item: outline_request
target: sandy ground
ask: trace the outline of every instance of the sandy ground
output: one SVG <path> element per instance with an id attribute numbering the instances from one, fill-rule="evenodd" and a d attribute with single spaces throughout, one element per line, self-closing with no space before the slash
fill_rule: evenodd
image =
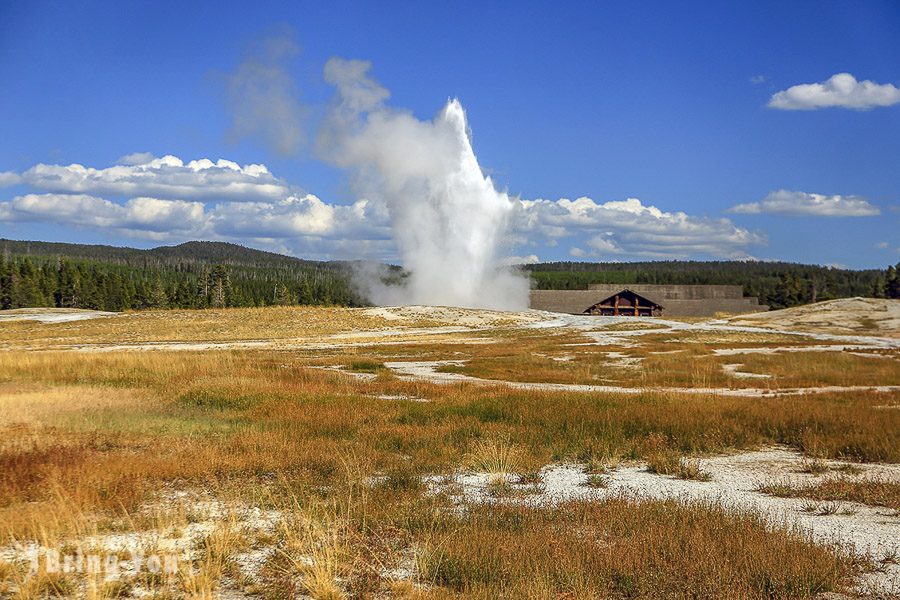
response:
<path id="1" fill-rule="evenodd" d="M 807 331 L 825 333 L 867 333 L 874 335 L 899 338 L 900 334 L 900 300 L 861 298 L 851 298 L 826 301 L 809 305 L 780 310 L 736 316 L 728 319 L 729 323 L 789 329 L 801 329 Z"/>
<path id="2" fill-rule="evenodd" d="M 589 476 L 581 464 L 550 464 L 540 471 L 541 483 L 536 486 L 516 484 L 514 475 L 507 478 L 514 493 L 498 497 L 491 494 L 491 483 L 498 476 L 485 473 L 462 473 L 442 478 L 432 478 L 427 482 L 433 491 L 449 493 L 458 502 L 518 502 L 536 505 L 545 505 L 572 499 L 590 499 L 622 494 L 644 498 L 674 498 L 687 502 L 710 502 L 737 510 L 750 511 L 763 515 L 768 522 L 777 527 L 795 527 L 825 544 L 848 545 L 877 562 L 900 551 L 900 513 L 890 509 L 849 502 L 838 503 L 836 514 L 822 516 L 808 509 L 818 504 L 802 498 L 778 498 L 756 491 L 760 485 L 775 481 L 800 484 L 818 481 L 835 475 L 812 475 L 799 472 L 806 457 L 787 448 L 776 447 L 758 451 L 698 459 L 699 468 L 711 476 L 710 481 L 690 481 L 650 473 L 643 463 L 622 466 L 603 476 L 605 487 L 588 487 Z M 859 592 L 900 595 L 900 564 L 884 564 L 882 571 L 865 575 L 858 584 Z M 853 478 L 878 477 L 900 482 L 900 465 L 874 464 L 870 465 L 853 465 L 863 470 Z M 842 463 L 824 460 L 831 467 L 839 467 Z"/>
<path id="3" fill-rule="evenodd" d="M 44 323 L 58 323 L 85 320 L 114 316 L 119 313 L 92 310 L 74 309 L 39 308 L 26 308 L 22 309 L 0 310 L 0 322 L 11 321 L 36 321 Z"/>

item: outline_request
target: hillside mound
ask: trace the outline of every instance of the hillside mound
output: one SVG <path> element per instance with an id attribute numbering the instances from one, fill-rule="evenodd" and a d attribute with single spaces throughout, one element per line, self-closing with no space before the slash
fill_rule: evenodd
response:
<path id="1" fill-rule="evenodd" d="M 852 298 L 832 300 L 780 310 L 736 316 L 727 320 L 734 325 L 747 325 L 789 330 L 799 330 L 820 333 L 866 335 L 885 337 L 900 338 L 900 300 L 865 298 Z"/>

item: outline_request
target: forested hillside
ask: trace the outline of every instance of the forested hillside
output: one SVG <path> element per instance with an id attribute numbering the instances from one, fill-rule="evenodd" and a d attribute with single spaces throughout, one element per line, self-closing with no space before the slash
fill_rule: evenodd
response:
<path id="1" fill-rule="evenodd" d="M 61 307 L 88 308 L 117 311 L 130 309 L 227 307 L 302 304 L 358 305 L 364 302 L 350 288 L 347 264 L 307 261 L 221 242 L 191 242 L 177 246 L 142 250 L 116 247 L 0 240 L 0 308 L 37 307 Z"/>
<path id="2" fill-rule="evenodd" d="M 774 308 L 781 308 L 834 298 L 861 296 L 868 297 L 895 297 L 896 283 L 892 284 L 888 281 L 896 270 L 891 266 L 887 272 L 876 269 L 859 271 L 818 266 L 778 262 L 727 261 L 655 261 L 628 263 L 597 263 L 563 262 L 535 264 L 524 267 L 531 275 L 536 289 L 584 289 L 591 283 L 696 284 L 726 284 L 743 286 L 745 295 L 758 297 L 762 303 Z M 891 281 L 896 282 L 896 274 Z"/>
<path id="3" fill-rule="evenodd" d="M 349 263 L 309 261 L 223 242 L 194 242 L 145 250 L 110 246 L 0 240 L 0 308 L 39 307 L 74 307 L 117 311 L 130 309 L 227 307 L 304 304 L 364 305 L 366 301 L 353 290 Z M 900 297 L 899 269 L 857 271 L 791 263 L 730 261 L 721 262 L 663 261 L 632 263 L 547 263 L 524 266 L 537 289 L 585 289 L 589 283 L 704 284 L 742 284 L 745 295 L 758 296 L 761 302 L 777 309 L 826 299 L 855 296 Z"/>

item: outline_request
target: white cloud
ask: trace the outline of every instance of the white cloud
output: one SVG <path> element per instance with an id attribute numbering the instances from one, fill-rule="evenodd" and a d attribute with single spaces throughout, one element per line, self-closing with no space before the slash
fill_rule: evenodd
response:
<path id="1" fill-rule="evenodd" d="M 762 83 L 766 81 L 766 77 L 763 75 L 755 75 L 751 77 L 750 78 L 750 82 L 755 85 L 761 84 Z"/>
<path id="2" fill-rule="evenodd" d="M 241 166 L 231 161 L 221 159 L 214 163 L 208 159 L 193 160 L 186 164 L 179 158 L 169 155 L 159 158 L 137 154 L 122 158 L 147 161 L 136 164 L 120 165 L 99 169 L 73 164 L 67 166 L 38 164 L 21 174 L 21 182 L 42 190 L 53 192 L 122 196 L 148 196 L 166 198 L 252 201 L 280 199 L 288 196 L 291 191 L 285 182 L 274 177 L 263 164 L 254 164 Z"/>
<path id="3" fill-rule="evenodd" d="M 875 244 L 875 247 L 879 249 L 885 249 L 889 248 L 890 244 L 886 241 L 882 241 Z"/>
<path id="4" fill-rule="evenodd" d="M 389 237 L 388 219 L 384 207 L 366 200 L 360 200 L 351 205 L 327 204 L 313 194 L 300 197 L 292 196 L 276 203 L 225 203 L 216 206 L 212 212 L 216 234 L 229 237 L 240 237 L 293 238 L 307 236 L 333 238 L 381 239 Z"/>
<path id="5" fill-rule="evenodd" d="M 148 163 L 157 158 L 152 153 L 146 152 L 134 152 L 120 157 L 116 162 L 116 164 L 125 165 L 140 165 Z"/>
<path id="6" fill-rule="evenodd" d="M 0 172 L 0 187 L 8 187 L 16 185 L 21 182 L 21 176 L 14 172 L 10 172 Z"/>
<path id="7" fill-rule="evenodd" d="M 207 206 L 200 202 L 139 197 L 120 203 L 85 194 L 49 194 L 19 195 L 8 202 L 0 202 L 0 221 L 36 221 L 114 230 L 134 236 L 157 239 L 199 237 L 238 241 L 250 239 L 271 245 L 277 241 L 328 240 L 335 242 L 359 242 L 390 239 L 390 232 L 386 211 L 376 203 L 360 200 L 351 205 L 329 205 L 313 195 L 293 196 L 274 203 L 252 202 L 227 202 Z"/>
<path id="8" fill-rule="evenodd" d="M 605 233 L 605 234 L 594 236 L 587 241 L 587 245 L 597 253 L 604 254 L 614 254 L 621 253 L 622 249 L 611 233 Z"/>
<path id="9" fill-rule="evenodd" d="M 114 230 L 130 236 L 157 239 L 203 238 L 252 243 L 269 248 L 290 248 L 307 256 L 380 259 L 397 257 L 388 207 L 383 198 L 361 199 L 351 204 L 330 203 L 312 194 L 296 193 L 294 187 L 272 175 L 264 165 L 241 166 L 231 161 L 201 159 L 186 163 L 174 156 L 155 158 L 143 152 L 123 157 L 116 166 L 98 169 L 77 165 L 37 165 L 22 174 L 22 182 L 52 193 L 28 193 L 0 203 L 0 221 L 41 221 Z M 747 257 L 747 247 L 765 242 L 765 237 L 734 225 L 730 220 L 699 217 L 679 212 L 666 212 L 635 199 L 598 203 L 588 197 L 574 200 L 514 200 L 512 229 L 504 240 L 507 251 L 540 243 L 549 248 L 569 240 L 571 256 L 682 258 L 698 255 L 731 258 Z M 384 95 L 371 89 L 358 102 L 369 102 Z M 509 259 L 526 263 L 537 256 L 526 254 Z"/>
<path id="10" fill-rule="evenodd" d="M 102 198 L 83 194 L 52 194 L 29 194 L 16 197 L 9 201 L 0 203 L 0 220 L 11 221 L 39 221 L 117 230 L 128 232 L 143 232 L 159 234 L 202 235 L 206 232 L 207 218 L 203 203 L 140 197 L 131 199 L 123 204 L 118 204 Z"/>
<path id="11" fill-rule="evenodd" d="M 684 258 L 697 255 L 733 258 L 745 257 L 747 246 L 765 243 L 764 236 L 736 226 L 729 220 L 690 216 L 682 212 L 666 212 L 635 199 L 598 203 L 589 198 L 583 197 L 573 201 L 569 199 L 522 201 L 518 217 L 517 230 L 537 233 L 552 239 L 584 233 L 589 236 L 587 243 L 592 256 L 613 254 L 617 255 L 668 258 Z M 588 254 L 579 247 L 569 251 L 575 257 Z"/>
<path id="12" fill-rule="evenodd" d="M 228 235 L 259 237 L 283 237 L 303 235 L 322 235 L 332 232 L 334 225 L 334 207 L 323 202 L 315 196 L 308 195 L 303 197 L 290 197 L 275 203 L 227 203 L 216 206 L 215 217 L 218 231 Z"/>
<path id="13" fill-rule="evenodd" d="M 760 214 L 765 213 L 797 216 L 852 217 L 872 216 L 880 214 L 880 210 L 871 204 L 864 198 L 858 196 L 824 195 L 798 191 L 779 190 L 769 193 L 762 201 L 735 205 L 727 211 L 736 214 Z"/>
<path id="14" fill-rule="evenodd" d="M 536 254 L 531 254 L 526 256 L 508 256 L 498 261 L 498 264 L 502 266 L 511 266 L 531 264 L 536 264 L 540 262 L 540 258 Z"/>
<path id="15" fill-rule="evenodd" d="M 878 84 L 869 80 L 859 81 L 849 73 L 837 73 L 825 82 L 796 85 L 774 94 L 768 103 L 768 107 L 783 110 L 811 110 L 832 107 L 836 107 L 860 110 L 889 106 L 900 103 L 900 88 L 890 84 Z"/>

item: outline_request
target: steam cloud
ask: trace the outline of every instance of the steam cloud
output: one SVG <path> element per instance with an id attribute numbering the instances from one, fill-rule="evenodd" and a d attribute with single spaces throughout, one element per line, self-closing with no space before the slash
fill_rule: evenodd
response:
<path id="1" fill-rule="evenodd" d="M 337 95 L 319 139 L 319 149 L 322 156 L 351 173 L 354 190 L 369 201 L 383 203 L 387 207 L 402 265 L 409 274 L 401 286 L 386 286 L 375 273 L 362 274 L 361 285 L 371 301 L 381 305 L 423 304 L 511 310 L 525 310 L 528 302 L 528 279 L 500 264 L 498 253 L 517 204 L 504 192 L 496 190 L 491 179 L 482 173 L 471 144 L 465 113 L 458 99 L 450 100 L 431 122 L 419 120 L 409 113 L 385 106 L 389 92 L 368 75 L 369 62 L 334 58 L 325 65 L 325 81 L 336 87 Z"/>
<path id="2" fill-rule="evenodd" d="M 284 67 L 285 61 L 295 56 L 300 51 L 290 36 L 279 36 L 266 39 L 255 45 L 252 53 L 238 66 L 237 70 L 225 78 L 227 97 L 233 116 L 233 123 L 230 136 L 235 139 L 257 135 L 267 141 L 278 154 L 285 156 L 295 154 L 304 142 L 302 124 L 306 111 L 297 98 L 294 82 Z"/>

